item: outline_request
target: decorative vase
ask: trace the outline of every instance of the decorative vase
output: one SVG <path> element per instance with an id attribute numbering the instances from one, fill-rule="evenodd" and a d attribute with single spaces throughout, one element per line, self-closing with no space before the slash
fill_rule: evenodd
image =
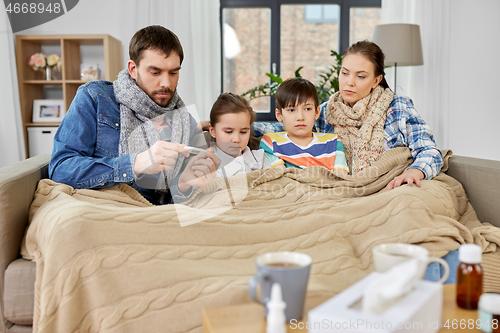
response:
<path id="1" fill-rule="evenodd" d="M 52 68 L 54 67 L 46 65 L 48 66 L 45 67 L 45 80 L 53 80 L 52 73 Z"/>

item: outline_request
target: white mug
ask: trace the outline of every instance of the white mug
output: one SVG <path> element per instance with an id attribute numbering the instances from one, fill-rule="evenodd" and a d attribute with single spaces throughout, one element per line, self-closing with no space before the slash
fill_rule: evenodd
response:
<path id="1" fill-rule="evenodd" d="M 433 257 L 429 257 L 429 253 L 427 249 L 418 245 L 398 243 L 386 243 L 384 244 L 379 244 L 372 249 L 376 271 L 380 272 L 384 272 L 397 265 L 407 260 L 413 259 L 417 259 L 419 263 L 419 279 L 423 279 L 428 265 L 429 263 L 436 262 L 440 263 L 444 268 L 444 275 L 437 283 L 443 283 L 448 278 L 450 271 L 448 263 L 444 259 Z"/>

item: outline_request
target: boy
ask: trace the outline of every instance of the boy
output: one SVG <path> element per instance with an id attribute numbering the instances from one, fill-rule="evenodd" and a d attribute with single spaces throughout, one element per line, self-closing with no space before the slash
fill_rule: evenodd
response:
<path id="1" fill-rule="evenodd" d="M 347 175 L 349 171 L 344 154 L 343 145 L 336 134 L 312 132 L 314 121 L 318 119 L 320 110 L 317 92 L 315 86 L 308 80 L 301 78 L 291 78 L 282 82 L 276 91 L 276 108 L 275 112 L 277 120 L 283 122 L 286 132 L 272 133 L 264 135 L 260 143 L 260 148 L 264 149 L 273 167 L 290 167 L 303 168 L 313 166 L 322 166 L 334 171 L 338 175 Z"/>

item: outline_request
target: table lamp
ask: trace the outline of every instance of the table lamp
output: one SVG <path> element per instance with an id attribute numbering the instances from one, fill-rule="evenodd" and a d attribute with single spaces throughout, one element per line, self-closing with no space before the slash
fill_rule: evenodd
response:
<path id="1" fill-rule="evenodd" d="M 423 65 L 423 57 L 420 32 L 420 29 L 418 25 L 410 24 L 384 24 L 375 26 L 373 32 L 372 41 L 378 45 L 381 48 L 385 55 L 385 66 L 394 66 L 394 91 L 396 94 L 396 88 L 397 66 L 408 66 Z"/>

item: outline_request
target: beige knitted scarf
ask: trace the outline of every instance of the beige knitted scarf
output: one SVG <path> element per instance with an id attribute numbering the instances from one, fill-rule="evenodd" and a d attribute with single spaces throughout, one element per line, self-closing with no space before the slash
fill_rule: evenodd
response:
<path id="1" fill-rule="evenodd" d="M 383 146 L 384 134 L 384 127 L 388 109 L 393 99 L 394 94 L 389 88 L 385 89 L 377 85 L 368 96 L 360 100 L 352 107 L 348 106 L 344 101 L 339 92 L 335 93 L 330 99 L 327 105 L 326 114 L 327 120 L 329 124 L 334 126 L 335 132 L 344 145 L 346 159 L 352 174 L 359 172 L 379 159 L 384 150 Z"/>

